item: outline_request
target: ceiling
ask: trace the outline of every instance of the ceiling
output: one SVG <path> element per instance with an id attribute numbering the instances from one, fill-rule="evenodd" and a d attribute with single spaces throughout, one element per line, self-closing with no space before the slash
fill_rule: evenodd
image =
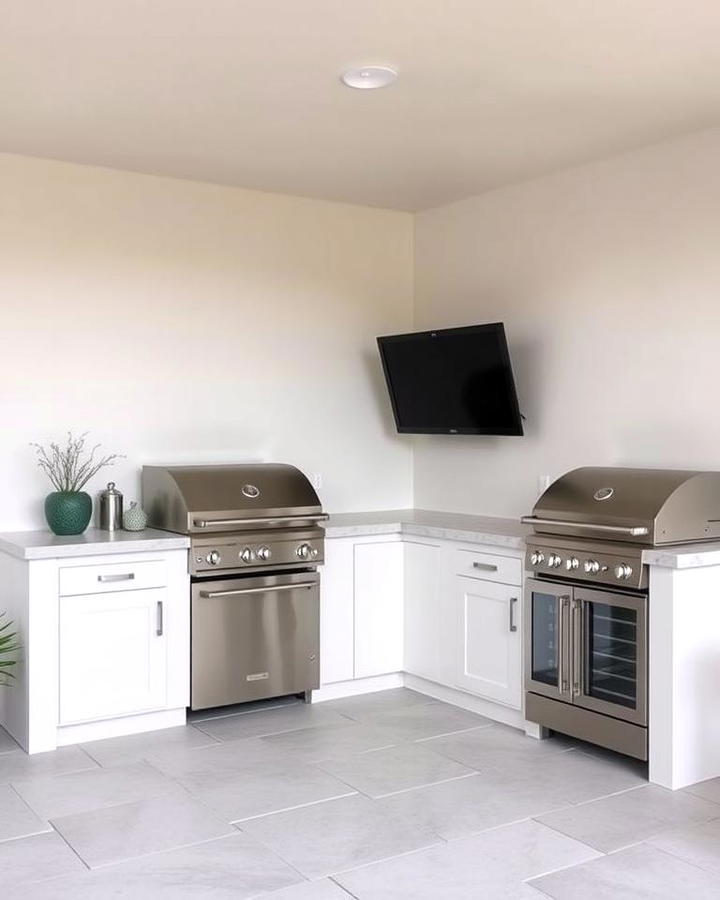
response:
<path id="1" fill-rule="evenodd" d="M 720 3 L 710 0 L 348 0 L 5 0 L 0 31 L 0 150 L 279 192 L 409 210 L 432 207 L 503 185 L 720 123 Z M 347 67 L 371 63 L 397 66 L 401 80 L 379 91 L 354 91 L 341 85 L 337 76 Z"/>

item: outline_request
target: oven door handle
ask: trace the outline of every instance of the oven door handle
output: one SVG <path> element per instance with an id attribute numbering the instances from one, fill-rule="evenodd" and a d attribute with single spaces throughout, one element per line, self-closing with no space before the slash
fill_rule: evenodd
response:
<path id="1" fill-rule="evenodd" d="M 194 527 L 203 528 L 214 526 L 241 526 L 257 524 L 262 525 L 289 523 L 308 521 L 309 522 L 317 522 L 329 520 L 329 514 L 310 514 L 306 515 L 297 515 L 274 517 L 223 518 L 221 519 L 194 519 Z"/>
<path id="2" fill-rule="evenodd" d="M 524 516 L 520 519 L 523 524 L 538 525 L 548 525 L 584 529 L 633 536 L 640 536 L 649 534 L 649 529 L 644 526 L 621 526 L 562 520 L 546 518 L 534 516 Z"/>
<path id="3" fill-rule="evenodd" d="M 319 585 L 319 581 L 310 581 L 306 582 L 297 582 L 290 584 L 270 585 L 254 588 L 244 588 L 216 591 L 200 591 L 200 597 L 210 599 L 240 595 L 258 594 L 262 593 L 288 591 L 291 590 L 315 587 Z"/>

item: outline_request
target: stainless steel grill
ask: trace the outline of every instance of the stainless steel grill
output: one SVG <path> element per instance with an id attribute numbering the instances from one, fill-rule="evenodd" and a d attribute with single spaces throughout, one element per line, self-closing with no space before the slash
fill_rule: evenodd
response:
<path id="1" fill-rule="evenodd" d="M 645 549 L 655 546 L 720 539 L 720 473 L 622 468 L 580 468 L 566 474 L 549 487 L 523 522 L 532 525 L 534 533 L 527 541 L 526 567 L 534 574 L 525 584 L 525 715 L 529 721 L 647 760 L 648 660 L 647 656 L 648 572 L 642 556 Z"/>
<path id="2" fill-rule="evenodd" d="M 315 491 L 305 475 L 293 466 L 277 464 L 250 464 L 242 465 L 174 467 L 147 466 L 143 471 L 143 501 L 151 526 L 191 536 L 189 562 L 192 596 L 191 660 L 192 666 L 191 707 L 200 709 L 288 694 L 305 693 L 319 687 L 319 574 L 316 567 L 324 561 L 324 531 L 319 523 L 327 518 Z"/>

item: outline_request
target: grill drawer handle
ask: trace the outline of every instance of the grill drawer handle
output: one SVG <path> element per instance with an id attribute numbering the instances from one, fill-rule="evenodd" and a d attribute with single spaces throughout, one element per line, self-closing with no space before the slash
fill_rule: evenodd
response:
<path id="1" fill-rule="evenodd" d="M 98 575 L 97 578 L 98 582 L 105 583 L 121 582 L 124 581 L 134 580 L 136 574 L 132 573 L 123 573 L 121 574 L 116 574 Z"/>
<path id="2" fill-rule="evenodd" d="M 520 519 L 523 524 L 538 525 L 548 525 L 592 530 L 634 536 L 639 536 L 646 535 L 650 532 L 646 526 L 620 526 L 601 524 L 595 524 L 588 522 L 579 522 L 545 518 L 533 516 L 524 516 Z"/>
<path id="3" fill-rule="evenodd" d="M 235 518 L 209 519 L 194 519 L 194 527 L 203 528 L 214 526 L 231 526 L 252 525 L 257 524 L 262 525 L 286 523 L 301 522 L 305 521 L 314 522 L 326 521 L 329 517 L 329 514 L 310 514 L 306 515 L 300 515 L 286 516 Z"/>
<path id="4" fill-rule="evenodd" d="M 262 593 L 287 591 L 297 589 L 316 587 L 320 583 L 315 581 L 308 582 L 300 582 L 289 584 L 251 588 L 236 589 L 220 591 L 200 591 L 200 597 L 210 599 L 240 595 L 258 594 Z"/>
<path id="5" fill-rule="evenodd" d="M 482 571 L 493 572 L 498 572 L 498 566 L 493 564 L 483 563 L 474 560 L 473 565 L 474 568 Z"/>

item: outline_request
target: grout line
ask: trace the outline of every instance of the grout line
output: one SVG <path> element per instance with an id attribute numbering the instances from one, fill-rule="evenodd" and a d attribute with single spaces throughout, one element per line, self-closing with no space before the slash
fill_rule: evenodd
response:
<path id="1" fill-rule="evenodd" d="M 328 802 L 352 796 L 358 796 L 360 792 L 348 785 L 351 789 L 346 792 L 295 805 L 272 810 L 238 819 L 231 819 L 229 823 L 238 826 L 242 831 L 242 824 L 248 822 L 278 814 L 306 808 Z M 211 807 L 209 807 L 217 816 L 219 813 Z"/>
<path id="2" fill-rule="evenodd" d="M 64 843 L 79 860 L 88 872 L 93 870 L 89 865 L 75 848 L 69 842 L 61 832 L 54 828 L 54 826 L 51 826 L 54 833 L 58 835 Z"/>
<path id="3" fill-rule="evenodd" d="M 327 876 L 328 880 L 335 884 L 338 888 L 354 900 L 361 900 L 358 896 L 350 891 L 350 890 L 340 883 L 337 880 L 334 875 Z"/>
<path id="4" fill-rule="evenodd" d="M 400 795 L 439 785 L 445 784 L 478 776 L 478 772 L 473 771 L 462 775 L 445 778 L 401 789 L 378 795 L 368 795 L 372 799 L 377 800 Z"/>

